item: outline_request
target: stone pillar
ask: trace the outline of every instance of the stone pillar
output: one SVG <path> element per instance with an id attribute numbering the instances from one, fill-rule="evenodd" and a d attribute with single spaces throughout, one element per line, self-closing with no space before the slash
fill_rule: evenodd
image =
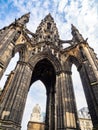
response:
<path id="1" fill-rule="evenodd" d="M 77 113 L 75 101 L 74 95 L 72 82 L 71 77 L 71 73 L 69 72 L 61 72 L 57 77 L 56 81 L 57 85 L 58 86 L 56 91 L 57 95 L 57 107 L 56 105 L 57 109 L 57 129 L 62 130 L 79 130 L 79 127 L 77 123 L 78 119 L 77 118 Z"/>
<path id="2" fill-rule="evenodd" d="M 48 93 L 47 91 L 47 102 L 46 107 L 47 105 L 46 110 L 46 117 L 45 126 L 45 130 L 55 130 L 55 97 L 54 99 L 55 95 L 54 97 L 55 93 L 52 89 L 52 86 L 49 91 Z"/>
<path id="3" fill-rule="evenodd" d="M 92 67 L 93 72 L 98 82 L 98 63 L 97 66 L 96 66 L 95 62 L 96 63 L 97 59 L 98 58 L 94 59 L 93 58 L 90 53 L 89 50 L 89 48 L 85 47 L 84 46 L 84 51 L 87 58 L 89 62 Z M 92 51 L 91 53 L 93 53 Z M 96 60 L 96 61 L 95 61 L 95 60 Z"/>
<path id="4" fill-rule="evenodd" d="M 30 66 L 28 64 L 21 61 L 19 61 L 16 67 L 14 72 L 14 76 L 12 82 L 11 82 L 9 87 L 10 87 L 9 91 L 6 92 L 6 99 L 5 97 L 1 105 L 2 107 L 2 111 L 0 111 L 0 128 L 4 130 L 20 130 L 21 126 L 21 123 L 24 109 L 27 96 L 29 88 L 30 82 L 31 77 L 32 73 Z"/>
<path id="5" fill-rule="evenodd" d="M 70 129 L 75 130 L 80 130 L 78 122 L 77 110 L 76 106 L 76 102 L 74 94 L 73 86 L 72 79 L 72 72 L 70 71 L 66 71 L 64 75 L 64 72 L 62 76 L 64 77 L 62 78 L 65 82 L 65 87 L 63 91 L 64 95 L 65 106 L 66 118 L 66 125 L 67 129 L 66 130 L 68 129 L 69 130 L 69 129 L 72 130 Z"/>
<path id="6" fill-rule="evenodd" d="M 1 95 L 0 96 L 0 104 L 1 104 L 3 103 L 1 102 L 5 103 L 3 102 L 7 97 L 8 95 L 6 94 L 10 93 L 11 90 L 10 85 L 12 82 L 14 75 L 14 71 L 11 71 L 11 72 L 8 77 L 4 87 Z M 0 105 L 0 113 L 2 110 L 2 108 L 3 104 L 2 106 Z M 8 91 L 9 91 L 9 92 L 8 93 Z"/>
<path id="7" fill-rule="evenodd" d="M 55 105 L 54 103 L 55 107 L 54 115 L 55 123 L 54 121 L 55 125 L 55 129 L 53 130 L 57 130 L 58 124 L 58 120 L 56 119 L 58 119 L 57 115 L 58 117 L 57 113 L 58 103 L 58 74 L 56 74 L 56 78 L 55 91 L 54 89 L 55 93 L 54 92 L 55 100 Z"/>
<path id="8" fill-rule="evenodd" d="M 98 84 L 95 73 L 93 71 L 93 67 L 89 62 L 88 60 L 87 60 L 83 62 L 82 65 L 82 66 L 79 70 L 79 71 L 81 78 L 85 94 L 87 101 L 88 106 L 92 121 L 93 122 L 94 130 L 97 130 L 98 128 Z"/>
<path id="9" fill-rule="evenodd" d="M 61 78 L 61 74 L 58 74 L 56 77 L 56 81 L 57 89 L 56 87 L 57 101 L 57 109 L 56 107 L 57 111 L 57 129 L 61 129 L 59 130 L 64 129 L 64 124 L 63 115 L 64 113 L 63 112 L 62 99 L 62 91 Z"/>
<path id="10" fill-rule="evenodd" d="M 46 108 L 46 112 L 45 125 L 45 130 L 49 130 L 49 115 L 50 111 L 49 107 L 50 97 L 48 92 L 47 94 L 47 99 Z"/>
<path id="11" fill-rule="evenodd" d="M 78 70 L 79 70 L 83 85 L 84 90 L 86 97 L 88 105 L 88 106 L 92 120 L 94 128 L 94 129 L 98 129 L 98 64 L 96 55 L 94 53 L 91 48 L 87 45 L 86 46 L 82 44 L 81 51 L 82 56 L 81 57 L 82 61 L 82 65 L 80 66 Z"/>

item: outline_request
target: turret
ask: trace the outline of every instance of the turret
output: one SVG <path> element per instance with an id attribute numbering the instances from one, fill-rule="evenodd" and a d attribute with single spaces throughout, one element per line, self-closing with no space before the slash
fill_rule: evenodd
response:
<path id="1" fill-rule="evenodd" d="M 52 42 L 50 43 L 57 45 L 55 46 L 59 46 L 59 37 L 58 30 L 55 23 L 53 18 L 50 13 L 42 20 L 42 21 L 38 27 L 36 31 L 36 41 L 37 43 L 42 42 Z"/>
<path id="2" fill-rule="evenodd" d="M 27 22 L 29 21 L 30 13 L 28 13 L 24 15 L 20 18 L 19 18 L 12 23 L 8 26 L 3 28 L 3 29 L 0 30 L 0 79 L 1 77 L 2 76 L 4 72 L 12 57 L 12 53 L 15 46 L 17 40 L 21 34 L 21 33 L 23 30 L 23 28 L 25 28 Z M 6 53 L 3 52 L 7 51 L 6 52 Z"/>
<path id="3" fill-rule="evenodd" d="M 84 38 L 82 36 L 79 32 L 77 28 L 72 24 L 71 23 L 71 28 L 72 32 L 71 32 L 73 37 L 73 41 L 77 43 L 78 42 L 79 43 L 84 42 Z"/>
<path id="4" fill-rule="evenodd" d="M 30 12 L 24 15 L 20 18 L 16 20 L 15 18 L 15 23 L 17 26 L 17 24 L 21 26 L 22 26 L 29 22 Z"/>

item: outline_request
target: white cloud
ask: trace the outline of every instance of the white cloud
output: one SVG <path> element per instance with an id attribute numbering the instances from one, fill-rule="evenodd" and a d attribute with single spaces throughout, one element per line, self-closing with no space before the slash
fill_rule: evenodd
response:
<path id="1" fill-rule="evenodd" d="M 97 54 L 98 47 L 97 43 L 98 39 L 97 33 L 98 35 L 98 30 L 95 28 L 98 28 L 98 23 L 97 25 L 98 21 L 97 23 L 98 19 L 98 4 L 94 3 L 94 0 L 92 1 L 87 0 L 77 1 L 72 0 L 70 4 L 64 8 L 65 19 L 66 19 L 68 24 L 69 24 L 73 23 L 80 31 L 84 37 L 85 38 L 87 38 L 88 36 L 89 40 L 88 41 L 90 46 L 93 47 L 94 47 L 94 48 Z M 95 46 L 94 44 L 95 42 Z"/>
<path id="2" fill-rule="evenodd" d="M 68 2 L 68 0 L 60 0 L 58 8 L 58 11 L 63 12 L 64 9 Z"/>

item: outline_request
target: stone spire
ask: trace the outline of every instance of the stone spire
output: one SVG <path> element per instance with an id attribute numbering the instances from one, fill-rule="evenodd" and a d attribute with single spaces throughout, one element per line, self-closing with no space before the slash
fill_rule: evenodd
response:
<path id="1" fill-rule="evenodd" d="M 47 42 L 47 41 L 52 43 L 56 45 L 58 45 L 59 37 L 58 30 L 55 23 L 53 18 L 50 13 L 42 20 L 42 21 L 38 27 L 36 31 L 36 39 L 37 43 L 40 42 Z"/>
<path id="2" fill-rule="evenodd" d="M 28 14 L 23 14 L 25 15 L 21 16 L 21 18 L 15 19 L 15 21 L 8 26 L 4 27 L 5 28 L 0 29 L 0 36 L 1 38 L 3 34 L 3 37 L 5 33 L 6 35 L 6 33 L 10 27 L 14 25 L 17 26 L 17 25 L 21 27 L 24 26 L 25 26 L 25 24 L 29 22 L 30 13 L 26 13 Z"/>
<path id="3" fill-rule="evenodd" d="M 20 18 L 16 20 L 15 18 L 15 23 L 17 26 L 17 24 L 21 26 L 22 26 L 29 22 L 30 15 L 30 11 L 29 13 L 25 14 Z"/>
<path id="4" fill-rule="evenodd" d="M 36 105 L 33 109 L 30 119 L 30 121 L 35 122 L 41 122 L 41 109 L 39 105 L 40 104 L 36 104 Z"/>
<path id="5" fill-rule="evenodd" d="M 84 42 L 84 38 L 82 36 L 79 32 L 77 28 L 72 24 L 71 23 L 71 27 L 73 38 L 74 42 L 80 42 L 78 43 L 83 42 Z"/>

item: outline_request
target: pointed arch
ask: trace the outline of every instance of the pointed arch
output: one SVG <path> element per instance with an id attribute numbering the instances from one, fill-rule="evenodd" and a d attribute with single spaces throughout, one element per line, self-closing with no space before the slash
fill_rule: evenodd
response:
<path id="1" fill-rule="evenodd" d="M 37 63 L 41 60 L 46 59 L 49 61 L 50 61 L 54 68 L 56 73 L 60 73 L 58 72 L 62 71 L 62 67 L 60 62 L 55 56 L 50 53 L 44 52 L 37 54 L 31 57 L 28 62 L 29 62 L 29 63 L 32 67 L 33 69 Z"/>
<path id="2" fill-rule="evenodd" d="M 41 108 L 41 112 L 40 115 L 41 113 L 40 122 L 41 122 L 45 121 L 46 109 L 46 99 L 47 101 L 46 97 L 47 99 L 46 94 L 46 89 L 44 84 L 39 80 L 35 81 L 32 85 L 31 83 L 30 90 L 28 93 L 27 99 L 24 112 L 23 116 L 22 125 L 22 129 L 26 129 L 27 125 L 28 122 L 28 127 L 30 127 L 30 125 L 28 121 L 33 122 L 34 120 L 37 121 L 39 121 L 33 118 L 32 117 L 33 109 L 36 104 L 39 104 Z M 42 112 L 45 114 L 43 118 L 42 113 Z"/>
<path id="3" fill-rule="evenodd" d="M 25 55 L 27 48 L 26 49 L 26 44 L 18 44 L 20 45 L 16 45 L 13 50 L 12 55 L 13 57 L 15 54 L 15 53 L 19 52 L 19 60 L 21 61 L 25 61 Z"/>
<path id="4" fill-rule="evenodd" d="M 73 64 L 77 67 L 77 70 L 80 69 L 82 64 L 81 63 L 81 59 L 80 61 L 77 57 L 70 55 L 67 59 L 67 63 L 68 61 L 70 65 L 70 69 L 71 68 Z"/>

